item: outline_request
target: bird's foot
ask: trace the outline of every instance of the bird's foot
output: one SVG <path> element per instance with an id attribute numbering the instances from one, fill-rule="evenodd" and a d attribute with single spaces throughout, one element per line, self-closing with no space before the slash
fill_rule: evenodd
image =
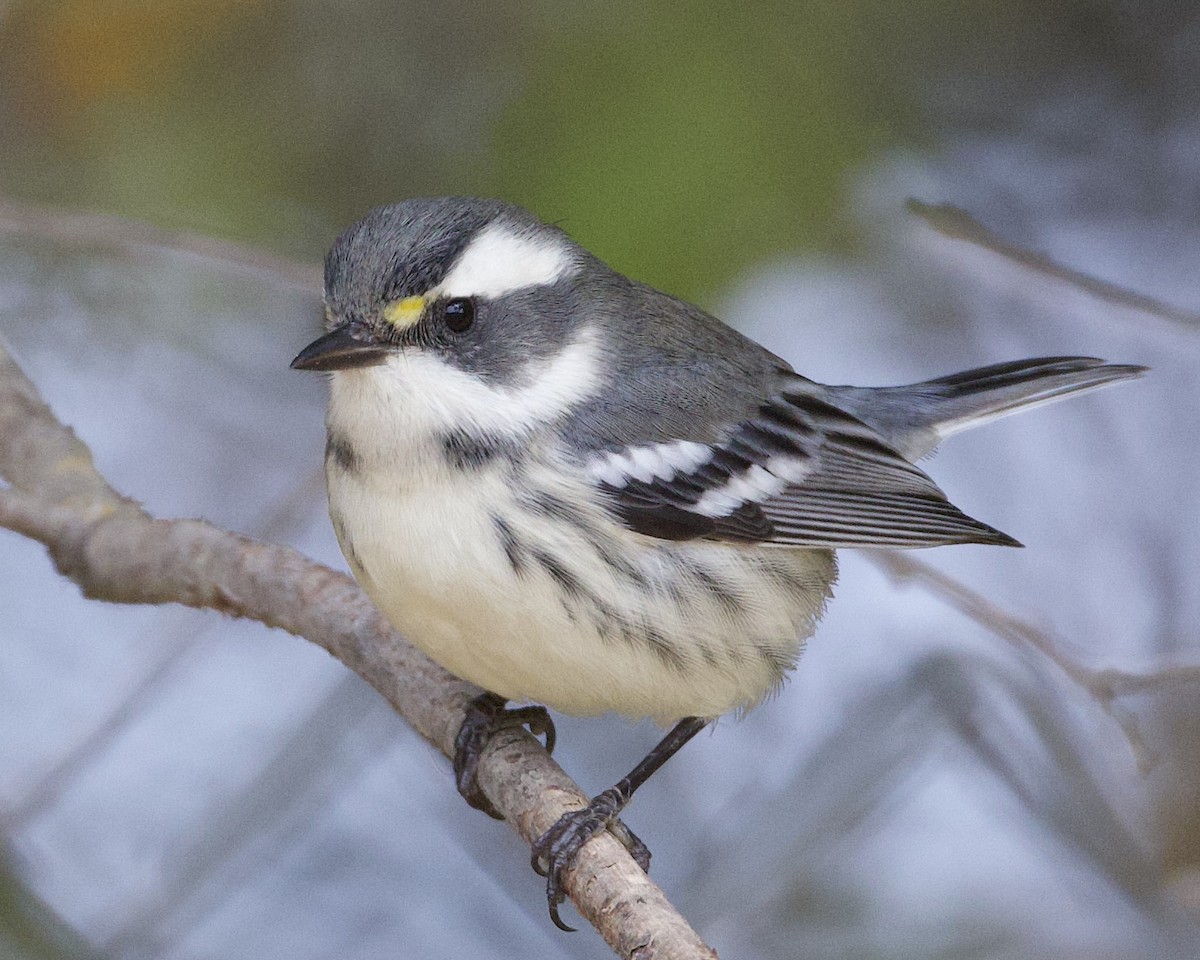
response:
<path id="1" fill-rule="evenodd" d="M 595 835 L 606 828 L 623 844 L 643 871 L 648 872 L 651 857 L 649 849 L 617 816 L 629 800 L 617 787 L 598 794 L 584 809 L 566 813 L 542 836 L 532 846 L 531 864 L 535 872 L 546 878 L 547 901 L 551 919 L 559 929 L 569 932 L 575 931 L 560 918 L 558 907 L 566 899 L 562 886 L 564 872 L 570 868 L 582 847 Z"/>
<path id="2" fill-rule="evenodd" d="M 548 753 L 552 753 L 555 743 L 555 727 L 546 709 L 541 706 L 506 708 L 504 699 L 493 693 L 487 692 L 477 697 L 468 704 L 463 722 L 455 741 L 454 771 L 458 790 L 468 804 L 496 819 L 504 819 L 479 787 L 477 780 L 478 763 L 490 739 L 499 731 L 516 727 L 526 727 L 536 736 L 545 736 L 544 745 Z"/>

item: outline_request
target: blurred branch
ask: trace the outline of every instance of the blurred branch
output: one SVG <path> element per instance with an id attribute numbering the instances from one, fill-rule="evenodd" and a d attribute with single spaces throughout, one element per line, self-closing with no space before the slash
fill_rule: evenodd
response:
<path id="1" fill-rule="evenodd" d="M 1052 279 L 1072 285 L 1101 300 L 1119 306 L 1133 309 L 1195 329 L 1200 327 L 1200 314 L 1182 309 L 1152 297 L 1134 292 L 1117 285 L 1063 265 L 1042 254 L 1031 251 L 1004 239 L 986 228 L 965 210 L 950 204 L 929 204 L 910 198 L 906 204 L 906 209 L 944 237 L 967 242 Z"/>
<path id="2" fill-rule="evenodd" d="M 135 251 L 172 251 L 241 274 L 315 293 L 321 291 L 321 267 L 273 256 L 255 248 L 194 233 L 171 230 L 109 214 L 88 213 L 41 207 L 0 199 L 0 232 L 32 236 L 68 243 L 113 246 Z"/>
<path id="3" fill-rule="evenodd" d="M 0 348 L 0 474 L 10 485 L 0 489 L 0 525 L 44 543 L 59 571 L 78 584 L 86 597 L 118 603 L 178 603 L 255 620 L 306 638 L 327 650 L 374 687 L 419 734 L 450 757 L 467 700 L 479 691 L 443 670 L 395 633 L 350 578 L 317 564 L 292 549 L 256 541 L 201 521 L 155 519 L 111 487 L 95 469 L 89 449 L 54 416 L 33 385 L 4 350 Z M 604 832 L 584 847 L 564 884 L 575 905 L 621 957 L 652 958 L 716 957 L 614 838 Z M 532 842 L 569 810 L 585 806 L 587 797 L 548 756 L 534 738 L 521 730 L 497 736 L 481 762 L 478 782 L 523 840 Z"/>
<path id="4" fill-rule="evenodd" d="M 897 583 L 917 583 L 993 633 L 1022 648 L 1031 647 L 1049 659 L 1073 681 L 1099 702 L 1106 711 L 1117 720 L 1129 741 L 1141 770 L 1145 772 L 1153 765 L 1154 757 L 1142 738 L 1133 718 L 1118 711 L 1116 702 L 1119 698 L 1152 691 L 1160 692 L 1173 685 L 1200 683 L 1200 664 L 1171 664 L 1143 673 L 1112 668 L 1097 669 L 1086 666 L 1068 655 L 1043 631 L 1003 610 L 972 589 L 910 554 L 891 550 L 863 551 L 867 557 Z"/>

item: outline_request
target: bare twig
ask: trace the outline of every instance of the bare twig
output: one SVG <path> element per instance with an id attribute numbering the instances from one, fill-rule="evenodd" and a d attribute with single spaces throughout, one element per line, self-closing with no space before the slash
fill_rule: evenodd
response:
<path id="1" fill-rule="evenodd" d="M 319 292 L 321 285 L 320 267 L 273 256 L 255 248 L 184 231 L 171 230 L 109 214 L 91 213 L 39 207 L 12 201 L 0 200 L 0 232 L 36 236 L 65 243 L 113 246 L 134 250 L 167 250 L 220 266 L 224 269 L 313 292 Z"/>
<path id="2" fill-rule="evenodd" d="M 1034 272 L 1075 287 L 1103 301 L 1138 311 L 1195 329 L 1200 326 L 1200 315 L 1065 266 L 1045 255 L 1034 252 L 1008 241 L 989 230 L 968 212 L 951 204 L 928 204 L 911 198 L 906 205 L 909 212 L 921 218 L 929 226 L 943 236 L 967 242 L 1000 256 Z"/>
<path id="3" fill-rule="evenodd" d="M 450 757 L 467 699 L 479 692 L 426 658 L 390 628 L 350 578 L 315 563 L 292 549 L 255 541 L 201 521 L 155 519 L 116 492 L 97 472 L 85 444 L 57 420 L 10 356 L 0 348 L 0 473 L 11 486 L 0 489 L 0 524 L 46 544 L 58 570 L 78 584 L 86 597 L 120 603 L 172 603 L 211 608 L 280 628 L 317 643 L 365 679 L 428 741 Z M 604 833 L 584 847 L 564 886 L 583 916 L 595 926 L 618 955 L 629 958 L 715 958 L 715 952 L 702 941 L 614 838 Z M 480 765 L 481 788 L 527 843 L 541 835 L 566 811 L 583 806 L 588 799 L 527 732 L 511 731 L 495 739 Z"/>

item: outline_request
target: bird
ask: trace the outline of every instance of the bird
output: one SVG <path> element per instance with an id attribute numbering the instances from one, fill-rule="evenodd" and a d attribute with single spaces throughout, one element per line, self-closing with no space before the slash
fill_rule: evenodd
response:
<path id="1" fill-rule="evenodd" d="M 553 748 L 554 726 L 547 712 L 651 718 L 671 729 L 627 777 L 561 819 L 533 845 L 532 864 L 546 878 L 550 918 L 562 929 L 563 876 L 586 841 L 608 827 L 647 869 L 650 851 L 617 817 L 648 777 L 715 717 L 748 711 L 781 686 L 822 615 L 837 575 L 836 551 L 845 548 L 918 548 L 965 543 L 1020 546 L 1012 537 L 960 511 L 917 463 L 949 435 L 1013 412 L 1139 376 L 1146 368 L 1085 357 L 1048 357 L 1000 363 L 900 387 L 819 385 L 759 344 L 690 303 L 618 273 L 556 226 L 502 199 L 413 198 L 373 209 L 336 239 L 323 262 L 325 333 L 296 355 L 292 368 L 329 373 L 325 465 L 331 521 L 349 569 L 387 620 L 433 660 L 485 691 L 467 707 L 454 767 L 460 791 L 472 805 L 499 816 L 473 779 L 475 765 L 490 736 L 504 726 L 525 725 Z"/>

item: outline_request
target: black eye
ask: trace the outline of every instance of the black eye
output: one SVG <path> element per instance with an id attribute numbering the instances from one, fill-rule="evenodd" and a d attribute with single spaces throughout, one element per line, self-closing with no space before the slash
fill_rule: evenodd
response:
<path id="1" fill-rule="evenodd" d="M 458 333 L 464 332 L 473 324 L 475 313 L 475 306 L 472 300 L 467 298 L 457 298 L 447 301 L 443 309 L 446 326 L 453 332 Z"/>

